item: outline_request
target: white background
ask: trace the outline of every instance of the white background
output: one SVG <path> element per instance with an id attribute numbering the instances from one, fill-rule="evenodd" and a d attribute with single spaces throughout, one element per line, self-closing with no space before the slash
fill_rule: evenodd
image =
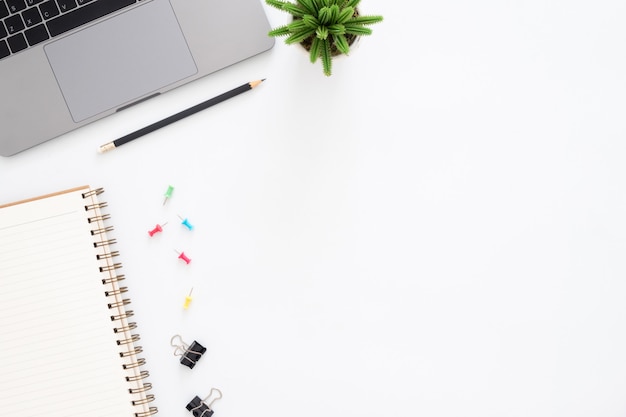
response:
<path id="1" fill-rule="evenodd" d="M 362 12 L 386 17 L 348 58 L 337 59 L 330 79 L 295 46 L 284 45 L 280 39 L 270 51 L 129 110 L 9 158 L 0 159 L 1 203 L 86 184 L 104 187 L 139 328 L 161 416 L 190 417 L 184 406 L 196 395 L 203 397 L 215 386 L 225 395 L 213 407 L 217 416 L 475 417 L 616 417 L 626 415 L 625 197 L 626 3 L 620 1 L 506 0 L 407 2 L 363 0 Z M 256 89 L 106 154 L 96 154 L 97 146 L 241 84 L 265 76 L 268 80 Z M 209 350 L 193 370 L 180 366 L 168 341 L 175 334 L 204 344 Z M 272 27 L 287 23 L 288 16 L 267 7 Z M 150 239 L 147 230 L 167 221 L 164 232 Z M 176 186 L 172 199 L 163 207 L 163 194 L 169 184 Z M 192 286 L 194 299 L 186 312 L 181 304 Z M 180 225 L 177 214 L 196 225 L 191 233 Z M 175 258 L 181 249 L 193 259 L 189 266 Z"/>

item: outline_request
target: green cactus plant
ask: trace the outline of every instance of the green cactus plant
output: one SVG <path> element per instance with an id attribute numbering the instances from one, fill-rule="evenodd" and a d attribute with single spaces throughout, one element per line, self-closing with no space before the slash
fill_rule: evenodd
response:
<path id="1" fill-rule="evenodd" d="M 361 0 L 298 0 L 294 3 L 288 1 L 274 0 L 266 0 L 267 4 L 292 15 L 293 19 L 291 23 L 276 28 L 270 31 L 267 35 L 274 37 L 286 36 L 285 43 L 290 44 L 302 43 L 309 49 L 310 62 L 315 63 L 320 57 L 324 74 L 328 76 L 332 75 L 332 58 L 337 55 L 344 54 L 349 54 L 351 42 L 357 37 L 370 35 L 373 31 L 366 26 L 383 21 L 383 17 L 371 15 L 365 16 L 359 15 L 357 7 Z"/>

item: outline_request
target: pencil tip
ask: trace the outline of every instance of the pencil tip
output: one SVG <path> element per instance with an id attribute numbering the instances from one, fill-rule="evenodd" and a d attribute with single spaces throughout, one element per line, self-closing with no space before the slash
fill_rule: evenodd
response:
<path id="1" fill-rule="evenodd" d="M 114 143 L 113 142 L 109 142 L 109 143 L 102 145 L 98 148 L 98 153 L 104 153 L 109 151 L 115 148 L 116 147 Z"/>

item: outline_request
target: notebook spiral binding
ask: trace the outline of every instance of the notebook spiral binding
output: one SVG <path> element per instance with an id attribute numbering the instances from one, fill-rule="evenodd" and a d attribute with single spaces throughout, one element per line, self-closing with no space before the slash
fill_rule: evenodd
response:
<path id="1" fill-rule="evenodd" d="M 113 324 L 113 332 L 118 334 L 117 345 L 121 348 L 119 354 L 125 361 L 122 366 L 126 373 L 125 379 L 130 385 L 129 391 L 132 405 L 137 408 L 134 417 L 147 417 L 158 413 L 157 407 L 148 405 L 155 400 L 154 395 L 148 393 L 152 388 L 152 384 L 143 380 L 149 377 L 149 372 L 141 369 L 146 363 L 145 359 L 137 357 L 143 352 L 142 347 L 135 344 L 141 339 L 138 334 L 133 333 L 137 328 L 137 324 L 127 320 L 134 315 L 133 311 L 127 308 L 131 301 L 123 296 L 128 292 L 128 288 L 119 284 L 125 279 L 124 275 L 117 272 L 123 265 L 112 260 L 119 255 L 119 251 L 111 251 L 110 246 L 116 243 L 115 239 L 108 238 L 107 234 L 113 230 L 113 226 L 105 226 L 103 221 L 110 220 L 110 215 L 100 213 L 101 209 L 107 207 L 107 202 L 96 201 L 96 197 L 104 192 L 104 188 L 97 188 L 82 194 L 86 202 L 84 210 L 91 213 L 87 220 L 92 227 L 91 234 L 94 238 L 94 247 L 97 251 L 96 258 L 101 262 L 100 271 L 103 275 L 102 282 L 104 288 L 104 294 L 107 299 L 107 305 L 111 313 L 110 319 Z"/>

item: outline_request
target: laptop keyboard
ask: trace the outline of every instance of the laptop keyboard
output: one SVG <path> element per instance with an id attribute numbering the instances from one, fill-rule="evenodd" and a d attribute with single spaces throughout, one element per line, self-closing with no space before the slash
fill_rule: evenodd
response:
<path id="1" fill-rule="evenodd" d="M 121 9 L 136 3 L 141 0 L 0 0 L 0 60 L 49 39 L 57 36 Z"/>

